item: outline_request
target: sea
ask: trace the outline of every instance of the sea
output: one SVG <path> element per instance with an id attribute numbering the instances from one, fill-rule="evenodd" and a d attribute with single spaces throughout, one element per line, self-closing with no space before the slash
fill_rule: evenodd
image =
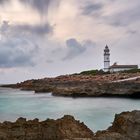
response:
<path id="1" fill-rule="evenodd" d="M 40 121 L 48 119 L 46 118 L 56 119 L 60 118 L 66 115 L 72 115 L 76 118 L 75 119 L 79 120 L 89 127 L 89 128 L 95 132 L 98 130 L 103 130 L 108 128 L 112 123 L 114 119 L 115 114 L 121 113 L 121 112 L 125 111 L 140 110 L 140 101 L 139 99 L 117 98 L 90 98 L 78 98 L 64 97 L 60 97 L 52 96 L 51 93 L 42 93 L 36 94 L 32 91 L 22 91 L 18 89 L 4 88 L 0 88 L 0 122 L 9 121 L 15 121 L 17 118 L 22 117 L 29 119 L 39 118 L 41 120 Z"/>

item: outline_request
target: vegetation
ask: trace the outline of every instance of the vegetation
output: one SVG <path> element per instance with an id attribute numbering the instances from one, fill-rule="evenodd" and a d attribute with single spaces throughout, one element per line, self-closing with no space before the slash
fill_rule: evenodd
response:
<path id="1" fill-rule="evenodd" d="M 102 70 L 99 70 L 95 69 L 97 70 L 92 70 L 84 71 L 78 74 L 85 75 L 97 75 L 110 74 L 110 72 L 105 72 L 101 69 Z M 118 73 L 136 73 L 140 72 L 140 69 L 130 69 L 132 70 L 128 70 L 117 72 Z"/>
<path id="2" fill-rule="evenodd" d="M 130 69 L 132 70 L 127 70 L 120 72 L 123 73 L 136 73 L 140 72 L 140 69 Z"/>
<path id="3" fill-rule="evenodd" d="M 87 70 L 89 71 L 84 71 L 79 74 L 86 75 L 98 75 L 109 74 L 111 72 L 105 72 L 102 70 Z"/>

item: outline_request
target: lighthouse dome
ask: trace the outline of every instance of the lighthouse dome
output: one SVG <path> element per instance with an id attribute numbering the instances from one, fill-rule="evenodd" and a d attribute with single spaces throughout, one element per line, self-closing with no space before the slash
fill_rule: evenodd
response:
<path id="1" fill-rule="evenodd" d="M 106 44 L 104 51 L 105 52 L 109 52 L 109 48 Z"/>

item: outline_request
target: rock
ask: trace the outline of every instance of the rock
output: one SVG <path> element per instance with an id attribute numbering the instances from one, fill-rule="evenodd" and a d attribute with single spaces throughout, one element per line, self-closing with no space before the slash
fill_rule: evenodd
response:
<path id="1" fill-rule="evenodd" d="M 26 118 L 23 118 L 21 117 L 17 119 L 16 122 L 16 123 L 23 124 L 21 123 L 26 123 Z"/>
<path id="2" fill-rule="evenodd" d="M 75 120 L 74 117 L 67 115 L 66 114 L 63 118 L 56 120 L 49 119 L 45 121 L 41 122 L 38 121 L 38 119 L 36 119 L 32 121 L 31 120 L 27 121 L 23 118 L 19 118 L 15 123 L 2 123 L 0 126 L 0 140 L 41 140 L 64 140 L 69 139 L 67 140 L 73 139 L 77 139 L 85 140 L 83 139 L 91 140 L 94 134 L 93 133 L 84 123 L 80 123 L 80 122 Z"/>
<path id="3" fill-rule="evenodd" d="M 92 82 L 88 83 L 82 83 L 79 85 L 73 86 L 67 87 L 69 86 L 61 86 L 55 87 L 53 91 L 52 92 L 53 95 L 58 96 L 64 96 L 81 97 L 123 97 L 136 98 L 140 98 L 140 84 L 138 83 L 133 82 L 129 81 L 131 82 L 112 83 L 98 83 Z"/>
<path id="4" fill-rule="evenodd" d="M 118 80 L 132 77 L 137 76 L 137 78 L 140 74 L 140 72 L 138 73 L 120 73 L 110 74 L 91 76 L 93 75 L 66 75 L 53 78 L 47 78 L 35 80 L 30 80 L 13 85 L 7 85 L 7 87 L 19 88 L 23 90 L 32 90 L 36 92 L 37 93 L 42 93 L 40 92 L 47 93 L 51 93 L 56 96 L 63 96 L 82 97 L 123 97 L 136 98 L 140 98 L 140 78 L 134 80 L 121 82 L 112 82 Z"/>
<path id="5" fill-rule="evenodd" d="M 106 130 L 105 131 L 101 131 L 97 132 L 93 140 L 139 140 L 140 138 L 140 111 L 134 111 L 130 112 L 124 112 L 120 114 L 116 115 L 115 114 L 115 119 L 111 127 L 110 127 Z"/>
<path id="6" fill-rule="evenodd" d="M 138 140 L 139 137 L 140 139 L 140 110 L 139 112 L 137 111 L 134 111 L 130 112 L 125 112 L 115 116 L 115 119 L 113 124 L 112 127 L 109 128 L 109 130 L 116 132 L 117 132 L 130 138 L 134 140 Z"/>
<path id="7" fill-rule="evenodd" d="M 130 112 L 124 112 L 120 114 L 116 115 L 113 123 L 111 127 L 110 127 L 106 130 L 102 131 L 98 131 L 98 132 L 94 134 L 84 123 L 80 123 L 80 121 L 76 121 L 73 116 L 65 115 L 63 118 L 55 120 L 51 119 L 47 119 L 46 121 L 39 122 L 39 120 L 37 119 L 27 121 L 23 118 L 19 118 L 15 123 L 8 122 L 0 123 L 0 140 L 139 140 L 140 136 L 140 111 L 134 111 Z"/>

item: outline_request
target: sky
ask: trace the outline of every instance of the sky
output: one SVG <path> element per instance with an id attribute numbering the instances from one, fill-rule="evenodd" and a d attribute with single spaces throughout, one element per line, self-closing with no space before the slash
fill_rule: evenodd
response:
<path id="1" fill-rule="evenodd" d="M 111 54 L 111 64 L 117 62 L 120 64 L 136 64 L 140 65 L 140 7 L 140 0 L 0 0 L 0 84 L 7 83 L 14 83 L 23 81 L 29 79 L 35 79 L 47 77 L 52 77 L 65 74 L 77 73 L 85 70 L 98 69 L 103 69 L 103 50 L 106 44 L 109 46 Z"/>

